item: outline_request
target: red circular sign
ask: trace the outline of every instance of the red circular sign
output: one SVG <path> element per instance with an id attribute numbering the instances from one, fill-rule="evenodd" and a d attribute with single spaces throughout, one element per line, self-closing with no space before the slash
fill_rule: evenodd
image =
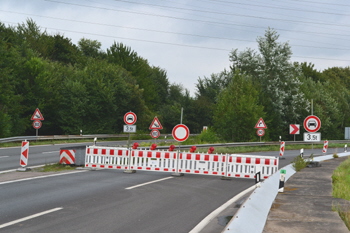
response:
<path id="1" fill-rule="evenodd" d="M 152 138 L 158 138 L 160 135 L 160 131 L 155 129 L 151 131 L 150 134 Z"/>
<path id="2" fill-rule="evenodd" d="M 189 129 L 186 125 L 182 124 L 178 124 L 173 128 L 172 133 L 173 138 L 177 141 L 182 142 L 188 139 L 190 133 Z"/>
<path id="3" fill-rule="evenodd" d="M 131 112 L 127 112 L 124 116 L 124 120 L 125 124 L 130 125 L 132 125 L 136 123 L 137 119 L 137 117 L 135 113 Z"/>
<path id="4" fill-rule="evenodd" d="M 321 127 L 321 121 L 317 116 L 311 115 L 307 117 L 306 117 L 303 123 L 305 130 L 311 133 L 317 132 Z"/>
<path id="5" fill-rule="evenodd" d="M 33 124 L 33 128 L 38 129 L 40 129 L 42 125 L 42 122 L 39 120 L 35 120 L 34 122 L 33 120 L 32 126 Z"/>
<path id="6" fill-rule="evenodd" d="M 258 129 L 256 132 L 258 136 L 264 136 L 265 132 L 265 130 L 263 129 Z"/>

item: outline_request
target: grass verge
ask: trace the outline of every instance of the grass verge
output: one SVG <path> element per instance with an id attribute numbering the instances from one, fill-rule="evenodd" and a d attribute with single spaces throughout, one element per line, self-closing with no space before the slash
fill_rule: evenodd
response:
<path id="1" fill-rule="evenodd" d="M 332 176 L 333 190 L 332 194 L 334 198 L 339 198 L 350 201 L 350 158 L 340 164 L 334 171 Z M 339 215 L 342 219 L 350 231 L 350 204 L 346 205 L 342 205 L 336 204 L 338 205 L 333 205 L 333 210 L 338 212 Z"/>
<path id="2" fill-rule="evenodd" d="M 45 166 L 38 168 L 37 168 L 32 171 L 47 172 L 56 172 L 70 170 L 75 170 L 76 168 L 76 166 L 56 163 L 54 164 L 46 164 Z"/>

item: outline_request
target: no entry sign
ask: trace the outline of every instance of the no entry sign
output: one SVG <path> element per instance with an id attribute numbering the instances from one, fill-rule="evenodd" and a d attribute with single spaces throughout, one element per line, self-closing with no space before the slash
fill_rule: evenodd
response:
<path id="1" fill-rule="evenodd" d="M 177 141 L 182 142 L 188 139 L 190 133 L 189 129 L 186 125 L 182 124 L 178 124 L 173 128 L 172 133 L 173 138 Z"/>

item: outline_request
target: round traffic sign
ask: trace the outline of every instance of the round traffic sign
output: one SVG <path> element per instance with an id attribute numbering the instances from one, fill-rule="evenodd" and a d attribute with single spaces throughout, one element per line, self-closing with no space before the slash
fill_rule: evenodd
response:
<path id="1" fill-rule="evenodd" d="M 256 132 L 258 136 L 264 136 L 265 132 L 265 130 L 263 129 L 258 129 Z"/>
<path id="2" fill-rule="evenodd" d="M 135 113 L 131 112 L 127 112 L 124 116 L 124 120 L 125 124 L 130 125 L 132 125 L 136 123 L 137 119 L 137 117 Z"/>
<path id="3" fill-rule="evenodd" d="M 173 138 L 177 141 L 182 142 L 188 139 L 190 133 L 189 129 L 186 125 L 182 124 L 178 124 L 173 128 L 172 133 Z"/>
<path id="4" fill-rule="evenodd" d="M 151 131 L 150 134 L 152 138 L 158 138 L 160 135 L 160 131 L 156 129 L 155 129 Z"/>
<path id="5" fill-rule="evenodd" d="M 38 129 L 40 129 L 42 125 L 42 122 L 39 120 L 34 120 L 32 124 L 33 126 L 33 128 Z"/>
<path id="6" fill-rule="evenodd" d="M 304 119 L 303 125 L 306 131 L 310 132 L 311 133 L 317 132 L 321 127 L 321 121 L 317 116 L 311 115 Z"/>

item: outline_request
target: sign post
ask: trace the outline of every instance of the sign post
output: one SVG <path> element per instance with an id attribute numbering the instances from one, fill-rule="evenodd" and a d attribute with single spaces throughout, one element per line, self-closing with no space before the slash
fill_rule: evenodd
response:
<path id="1" fill-rule="evenodd" d="M 182 124 L 179 124 L 175 126 L 172 131 L 172 135 L 175 140 L 179 142 L 179 149 L 177 155 L 176 164 L 176 172 L 171 175 L 175 176 L 179 176 L 183 175 L 178 172 L 179 157 L 180 151 L 180 143 L 187 140 L 189 136 L 190 132 L 188 127 L 186 125 Z"/>
<path id="2" fill-rule="evenodd" d="M 260 118 L 256 124 L 254 128 L 258 130 L 256 132 L 257 134 L 260 138 L 260 143 L 261 141 L 261 137 L 265 134 L 265 130 L 263 129 L 267 129 L 267 127 L 263 119 L 264 118 Z"/>
<path id="3" fill-rule="evenodd" d="M 304 119 L 303 125 L 306 131 L 310 132 L 308 133 L 304 133 L 304 141 L 311 142 L 312 142 L 312 150 L 313 148 L 313 142 L 317 142 L 321 141 L 321 133 L 316 133 L 321 127 L 321 121 L 317 116 L 313 115 L 310 115 Z"/>
<path id="4" fill-rule="evenodd" d="M 31 118 L 31 119 L 33 122 L 32 124 L 34 129 L 36 129 L 36 138 L 38 135 L 38 129 L 40 129 L 42 125 L 42 120 L 43 122 L 44 118 L 39 109 L 37 107 L 33 114 Z"/>
<path id="5" fill-rule="evenodd" d="M 137 118 L 136 114 L 130 111 L 131 112 L 127 112 L 124 116 L 124 121 L 126 125 L 124 125 L 123 132 L 127 132 L 128 134 L 128 146 L 127 144 L 128 150 L 130 147 L 130 133 L 135 133 L 136 131 L 136 125 L 133 125 L 136 123 L 137 119 Z"/>

